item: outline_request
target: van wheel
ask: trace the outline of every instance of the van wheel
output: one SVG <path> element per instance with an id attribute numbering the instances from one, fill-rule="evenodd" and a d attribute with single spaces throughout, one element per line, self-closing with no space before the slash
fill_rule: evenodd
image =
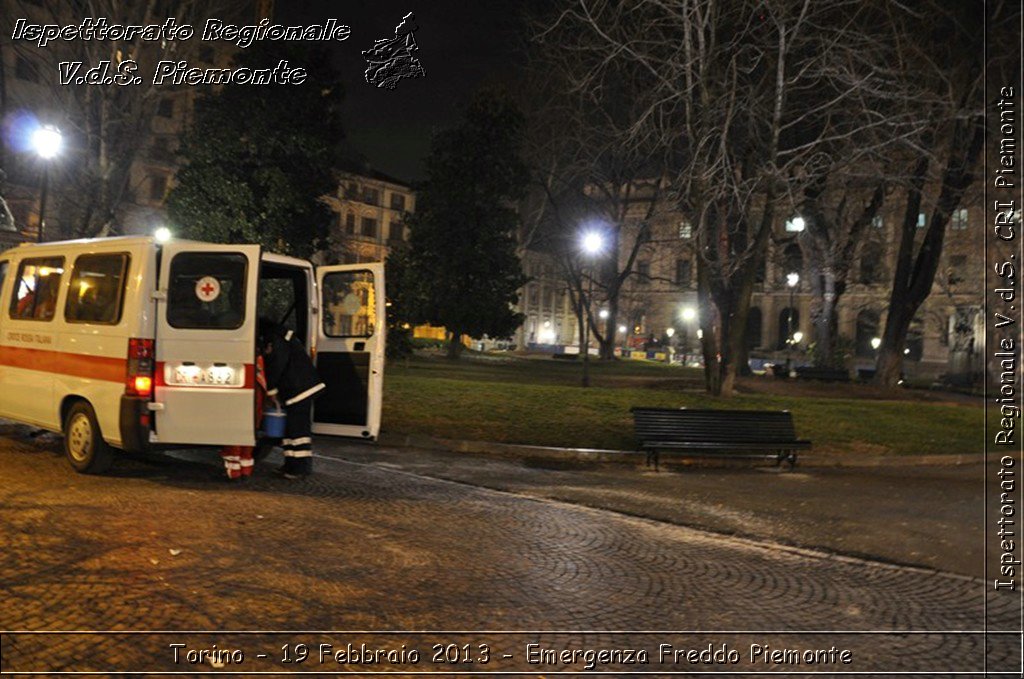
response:
<path id="1" fill-rule="evenodd" d="M 113 451 L 104 441 L 92 407 L 86 401 L 78 401 L 70 410 L 65 420 L 63 428 L 65 453 L 72 467 L 80 473 L 101 474 L 109 469 L 114 459 Z"/>

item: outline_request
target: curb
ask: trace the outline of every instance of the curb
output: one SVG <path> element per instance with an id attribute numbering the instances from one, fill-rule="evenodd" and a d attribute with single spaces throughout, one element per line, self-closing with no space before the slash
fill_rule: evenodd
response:
<path id="1" fill-rule="evenodd" d="M 541 460 L 565 463 L 608 463 L 638 466 L 643 464 L 646 455 L 641 451 L 551 447 L 480 441 L 447 439 L 417 434 L 399 434 L 381 433 L 377 441 L 379 445 L 401 448 L 413 448 L 463 453 L 515 460 Z M 985 462 L 985 457 L 983 453 L 939 455 L 865 455 L 805 452 L 799 454 L 797 467 L 895 467 L 918 466 L 957 466 Z M 706 460 L 713 457 L 696 458 Z"/>

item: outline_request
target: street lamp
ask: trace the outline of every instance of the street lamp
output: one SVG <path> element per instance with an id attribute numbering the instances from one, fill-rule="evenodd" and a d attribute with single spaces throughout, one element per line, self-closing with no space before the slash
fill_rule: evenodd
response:
<path id="1" fill-rule="evenodd" d="M 593 295 L 594 268 L 592 265 L 588 283 L 587 298 L 581 306 L 584 317 L 583 365 L 582 386 L 588 388 L 590 384 L 589 373 L 589 353 L 590 333 L 589 310 Z M 592 261 L 604 250 L 604 238 L 600 232 L 591 230 L 583 234 L 581 241 L 582 250 Z"/>
<path id="2" fill-rule="evenodd" d="M 628 347 L 627 327 L 624 325 L 618 325 L 618 332 L 622 339 L 622 345 L 621 350 L 624 357 Z"/>
<path id="3" fill-rule="evenodd" d="M 682 361 L 685 368 L 687 361 L 690 348 L 690 340 L 689 325 L 697 319 L 697 310 L 693 307 L 684 307 L 681 313 L 681 316 L 684 322 L 683 329 L 683 357 Z"/>
<path id="4" fill-rule="evenodd" d="M 799 283 L 800 277 L 797 272 L 792 272 L 787 275 L 787 285 L 790 289 L 787 326 L 787 343 L 786 372 L 789 377 L 795 377 L 795 372 L 792 365 L 792 350 L 795 338 L 793 327 L 794 303 L 795 289 Z"/>
<path id="5" fill-rule="evenodd" d="M 881 338 L 877 337 L 871 338 L 870 344 L 873 350 L 878 350 L 881 344 Z"/>
<path id="6" fill-rule="evenodd" d="M 172 238 L 172 234 L 169 228 L 164 226 L 157 228 L 154 232 L 154 236 L 156 240 L 160 243 L 164 243 L 168 242 Z"/>
<path id="7" fill-rule="evenodd" d="M 672 343 L 672 339 L 675 333 L 675 327 L 670 326 L 666 329 L 665 333 L 667 337 L 666 356 L 666 362 L 671 364 L 673 349 Z"/>
<path id="8" fill-rule="evenodd" d="M 59 154 L 62 147 L 62 135 L 56 127 L 50 126 L 41 126 L 32 134 L 31 141 L 32 147 L 43 162 L 43 170 L 41 182 L 39 217 L 39 228 L 36 242 L 42 242 L 45 226 L 45 212 L 48 189 L 48 174 L 50 161 Z"/>

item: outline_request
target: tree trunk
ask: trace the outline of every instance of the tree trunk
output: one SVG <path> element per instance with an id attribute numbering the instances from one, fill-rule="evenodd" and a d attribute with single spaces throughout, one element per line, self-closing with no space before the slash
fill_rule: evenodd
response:
<path id="1" fill-rule="evenodd" d="M 964 194 L 974 179 L 974 171 L 983 146 L 985 129 L 981 115 L 956 121 L 947 151 L 946 161 L 941 178 L 941 189 L 925 233 L 915 256 L 914 249 L 916 227 L 929 160 L 923 155 L 916 164 L 908 194 L 907 203 L 888 313 L 876 366 L 875 383 L 890 387 L 896 386 L 901 376 L 905 344 L 914 316 L 931 292 L 943 248 L 946 228 L 953 212 L 960 204 Z"/>

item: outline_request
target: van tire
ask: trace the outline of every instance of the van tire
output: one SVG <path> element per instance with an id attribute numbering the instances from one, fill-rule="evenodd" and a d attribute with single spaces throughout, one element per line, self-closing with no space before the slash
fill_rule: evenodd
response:
<path id="1" fill-rule="evenodd" d="M 72 467 L 79 473 L 94 474 L 102 474 L 110 468 L 114 460 L 113 450 L 104 440 L 92 407 L 87 401 L 78 401 L 70 409 L 65 419 L 63 427 L 65 454 Z"/>

